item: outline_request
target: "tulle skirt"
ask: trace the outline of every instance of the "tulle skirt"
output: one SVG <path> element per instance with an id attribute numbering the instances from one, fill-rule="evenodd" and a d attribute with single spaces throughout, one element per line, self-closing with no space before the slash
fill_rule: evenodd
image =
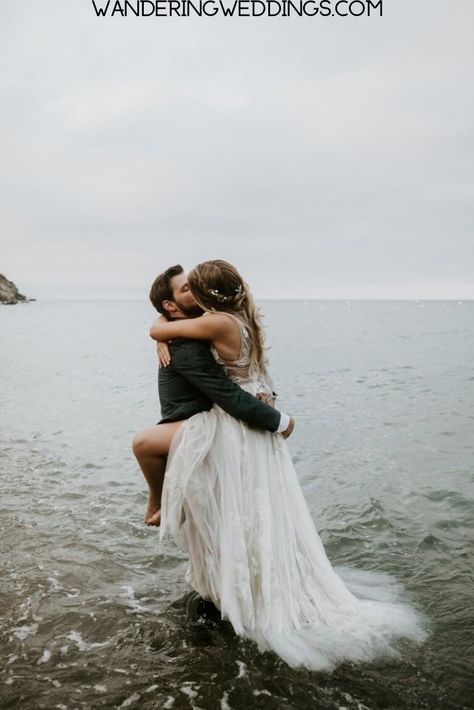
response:
<path id="1" fill-rule="evenodd" d="M 255 640 L 262 651 L 271 649 L 290 665 L 325 671 L 344 661 L 365 662 L 381 657 L 398 658 L 400 654 L 397 645 L 402 638 L 420 643 L 426 636 L 423 622 L 414 609 L 398 600 L 400 588 L 389 575 L 356 570 L 336 571 L 330 564 L 306 503 L 285 441 L 281 436 L 246 426 L 215 405 L 210 411 L 197 414 L 184 422 L 172 441 L 163 491 L 160 539 L 168 532 L 190 557 L 186 580 L 204 598 L 213 602 L 239 635 Z"/>

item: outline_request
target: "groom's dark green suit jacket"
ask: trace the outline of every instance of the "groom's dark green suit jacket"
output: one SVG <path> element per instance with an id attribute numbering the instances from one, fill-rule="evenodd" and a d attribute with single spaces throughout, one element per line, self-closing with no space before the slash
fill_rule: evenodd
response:
<path id="1" fill-rule="evenodd" d="M 218 364 L 211 353 L 209 343 L 205 341 L 182 338 L 175 338 L 170 342 L 171 362 L 168 367 L 159 369 L 158 384 L 162 419 L 159 423 L 176 421 L 188 418 L 202 411 L 210 411 L 214 402 L 232 416 L 247 423 L 273 432 L 277 430 L 280 422 L 280 412 L 264 403 L 242 389 L 227 376 L 222 366 Z"/>

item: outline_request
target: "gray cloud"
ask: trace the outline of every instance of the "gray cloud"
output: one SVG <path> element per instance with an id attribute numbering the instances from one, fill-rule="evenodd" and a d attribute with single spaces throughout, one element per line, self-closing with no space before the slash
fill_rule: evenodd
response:
<path id="1" fill-rule="evenodd" d="M 33 296 L 141 296 L 158 270 L 178 260 L 188 265 L 216 256 L 236 262 L 258 295 L 290 297 L 474 297 L 473 162 L 472 24 L 474 9 L 470 0 L 460 0 L 449 6 L 439 0 L 385 0 L 384 17 L 367 19 L 210 18 L 96 19 L 87 0 L 73 2 L 24 0 L 2 8 L 0 66 L 2 178 L 0 196 L 3 271 Z"/>

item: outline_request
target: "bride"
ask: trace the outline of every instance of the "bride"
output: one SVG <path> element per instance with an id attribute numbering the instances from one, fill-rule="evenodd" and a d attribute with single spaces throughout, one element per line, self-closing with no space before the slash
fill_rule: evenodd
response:
<path id="1" fill-rule="evenodd" d="M 395 586 L 390 576 L 347 569 L 344 580 L 331 566 L 304 498 L 283 436 L 251 428 L 214 405 L 210 411 L 200 413 L 183 422 L 172 441 L 163 489 L 160 540 L 167 531 L 190 557 L 186 580 L 204 598 L 213 602 L 239 635 L 255 640 L 261 650 L 273 650 L 288 664 L 317 670 L 330 669 L 344 661 L 364 662 L 381 657 L 400 658 L 397 641 L 404 638 L 422 642 L 426 635 L 416 612 L 396 599 Z M 217 260 L 200 263 L 188 274 L 189 286 L 197 303 L 206 311 L 200 318 L 168 322 L 162 317 L 152 325 L 150 336 L 159 341 L 182 337 L 210 340 L 215 359 L 225 366 L 228 375 L 249 393 L 272 392 L 272 383 L 267 371 L 263 330 L 252 295 L 237 270 L 226 261 Z"/>

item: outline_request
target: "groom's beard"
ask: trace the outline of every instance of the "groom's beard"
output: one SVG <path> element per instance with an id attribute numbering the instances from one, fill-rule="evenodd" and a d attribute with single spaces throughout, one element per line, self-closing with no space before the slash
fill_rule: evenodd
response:
<path id="1" fill-rule="evenodd" d="M 176 303 L 183 314 L 188 318 L 193 318 L 201 316 L 205 311 L 197 304 L 190 306 L 181 305 L 177 300 Z"/>

